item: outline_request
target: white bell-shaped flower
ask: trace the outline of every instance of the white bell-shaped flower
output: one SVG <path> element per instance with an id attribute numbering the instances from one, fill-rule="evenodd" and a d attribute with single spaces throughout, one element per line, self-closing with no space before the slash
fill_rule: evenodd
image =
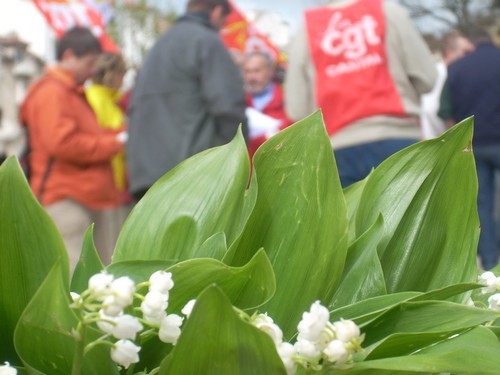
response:
<path id="1" fill-rule="evenodd" d="M 117 298 L 113 295 L 108 295 L 104 300 L 102 303 L 102 309 L 105 315 L 112 317 L 116 317 L 123 313 L 123 306 Z"/>
<path id="2" fill-rule="evenodd" d="M 109 289 L 111 284 L 113 280 L 113 275 L 107 274 L 105 271 L 100 273 L 96 274 L 91 277 L 88 282 L 88 289 L 90 292 L 92 297 L 98 300 L 102 301 L 109 293 Z"/>
<path id="3" fill-rule="evenodd" d="M 493 272 L 489 271 L 482 273 L 478 278 L 478 283 L 486 285 L 485 287 L 481 288 L 481 292 L 482 294 L 486 294 L 494 292 L 497 288 L 497 278 Z"/>
<path id="4" fill-rule="evenodd" d="M 327 308 L 321 305 L 319 301 L 315 301 L 311 306 L 310 312 L 304 312 L 301 320 L 298 325 L 299 336 L 297 337 L 300 339 L 305 339 L 313 342 L 317 341 L 320 337 L 321 333 L 325 328 L 329 320 L 329 312 Z"/>
<path id="5" fill-rule="evenodd" d="M 500 293 L 497 293 L 492 295 L 488 298 L 489 308 L 494 311 L 500 311 Z"/>
<path id="6" fill-rule="evenodd" d="M 349 320 L 342 320 L 333 323 L 333 328 L 335 332 L 336 338 L 346 343 L 350 342 L 350 341 L 355 339 L 359 339 L 361 333 L 359 328 L 353 321 Z"/>
<path id="7" fill-rule="evenodd" d="M 158 335 L 161 341 L 166 343 L 170 343 L 174 345 L 176 344 L 181 332 L 180 326 L 182 325 L 183 318 L 175 314 L 170 314 L 165 317 L 161 322 L 159 331 Z"/>
<path id="8" fill-rule="evenodd" d="M 110 292 L 115 298 L 115 303 L 120 304 L 123 308 L 128 306 L 133 303 L 133 295 L 135 291 L 135 285 L 134 281 L 130 278 L 126 276 L 120 277 L 111 282 L 110 288 Z"/>
<path id="9" fill-rule="evenodd" d="M 9 362 L 5 362 L 4 365 L 0 365 L 0 375 L 16 375 L 17 373 L 17 372 L 16 368 L 10 366 Z"/>
<path id="10" fill-rule="evenodd" d="M 122 315 L 115 318 L 114 322 L 114 326 L 112 330 L 112 334 L 115 338 L 120 339 L 126 339 L 135 340 L 137 333 L 143 329 L 143 326 L 137 318 L 130 315 Z"/>
<path id="11" fill-rule="evenodd" d="M 312 361 L 318 358 L 321 354 L 321 353 L 318 348 L 315 344 L 307 340 L 303 339 L 299 339 L 294 345 L 295 350 L 297 354 L 308 359 Z"/>
<path id="12" fill-rule="evenodd" d="M 296 373 L 297 365 L 294 359 L 296 355 L 294 346 L 287 342 L 282 342 L 277 348 L 278 353 L 283 363 L 288 375 L 293 375 Z"/>
<path id="13" fill-rule="evenodd" d="M 274 342 L 277 347 L 282 343 L 283 339 L 283 335 L 282 331 L 267 314 L 259 314 L 251 320 L 253 325 L 270 335 Z"/>
<path id="14" fill-rule="evenodd" d="M 167 294 L 171 290 L 174 285 L 172 278 L 172 274 L 169 272 L 162 271 L 158 271 L 153 273 L 149 279 L 150 284 L 149 289 L 151 291 L 157 291 L 163 294 Z"/>
<path id="15" fill-rule="evenodd" d="M 165 316 L 165 311 L 168 305 L 167 296 L 157 291 L 152 291 L 147 293 L 144 299 L 141 304 L 141 310 L 143 314 L 145 320 L 158 324 Z"/>
<path id="16" fill-rule="evenodd" d="M 138 353 L 141 348 L 132 342 L 128 340 L 118 340 L 113 346 L 111 350 L 111 357 L 114 362 L 122 366 L 126 369 L 130 366 L 130 364 L 139 362 L 139 357 Z"/>
<path id="17" fill-rule="evenodd" d="M 323 351 L 324 354 L 329 362 L 336 363 L 342 363 L 346 361 L 349 357 L 350 353 L 345 347 L 345 342 L 336 339 L 331 341 L 328 345 Z"/>
<path id="18" fill-rule="evenodd" d="M 97 321 L 97 325 L 99 329 L 108 334 L 112 334 L 114 327 L 115 319 L 116 318 L 105 314 L 106 313 L 102 310 L 99 311 L 100 316 L 100 320 Z"/>

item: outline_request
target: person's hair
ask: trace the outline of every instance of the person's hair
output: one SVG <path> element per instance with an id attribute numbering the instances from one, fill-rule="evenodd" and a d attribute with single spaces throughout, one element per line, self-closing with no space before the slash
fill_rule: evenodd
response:
<path id="1" fill-rule="evenodd" d="M 106 86 L 111 87 L 115 84 L 117 76 L 123 76 L 126 71 L 126 66 L 125 62 L 123 58 L 120 54 L 108 52 L 103 52 L 99 57 L 96 62 L 95 71 L 92 77 L 92 82 Z"/>
<path id="2" fill-rule="evenodd" d="M 251 51 L 246 54 L 245 59 L 245 60 L 249 60 L 249 59 L 254 57 L 258 57 L 262 58 L 265 63 L 266 67 L 272 70 L 274 70 L 275 66 L 275 63 L 271 55 L 265 52 L 261 51 Z"/>
<path id="3" fill-rule="evenodd" d="M 480 44 L 487 43 L 491 43 L 493 40 L 491 34 L 486 30 L 482 28 L 478 27 L 474 27 L 470 32 L 469 35 L 471 42 L 476 46 Z"/>
<path id="4" fill-rule="evenodd" d="M 217 6 L 222 6 L 224 14 L 227 15 L 231 12 L 231 6 L 228 0 L 189 0 L 187 4 L 187 11 L 201 11 L 210 12 Z"/>
<path id="5" fill-rule="evenodd" d="M 456 30 L 452 30 L 444 35 L 442 38 L 441 43 L 441 52 L 444 57 L 448 51 L 455 51 L 458 47 L 458 42 L 460 38 L 464 37 L 462 33 L 460 31 Z"/>
<path id="6" fill-rule="evenodd" d="M 70 50 L 78 57 L 80 57 L 92 53 L 101 53 L 102 50 L 100 42 L 88 28 L 76 26 L 70 29 L 58 40 L 56 48 L 56 58 L 60 62 L 65 51 Z"/>

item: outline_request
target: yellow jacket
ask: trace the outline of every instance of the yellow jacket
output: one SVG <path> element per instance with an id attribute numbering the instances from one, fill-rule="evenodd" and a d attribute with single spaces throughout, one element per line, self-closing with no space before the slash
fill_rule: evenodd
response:
<path id="1" fill-rule="evenodd" d="M 118 130 L 125 125 L 125 116 L 122 110 L 117 104 L 122 94 L 117 90 L 101 85 L 93 83 L 85 89 L 87 99 L 94 111 L 101 127 L 114 130 Z M 113 174 L 116 187 L 119 192 L 124 192 L 127 188 L 126 167 L 124 150 L 122 151 L 112 159 Z"/>

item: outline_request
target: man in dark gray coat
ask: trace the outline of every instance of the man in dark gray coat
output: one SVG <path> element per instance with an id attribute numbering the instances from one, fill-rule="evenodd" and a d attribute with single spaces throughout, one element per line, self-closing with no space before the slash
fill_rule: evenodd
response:
<path id="1" fill-rule="evenodd" d="M 234 137 L 239 125 L 243 124 L 243 134 L 247 136 L 244 89 L 241 76 L 219 36 L 218 31 L 224 22 L 231 9 L 227 0 L 190 0 L 187 5 L 187 11 L 167 32 L 160 37 L 147 56 L 138 76 L 132 96 L 129 113 L 129 137 L 127 153 L 131 192 L 139 200 L 153 183 L 168 171 L 185 159 L 201 151 L 227 143 Z"/>

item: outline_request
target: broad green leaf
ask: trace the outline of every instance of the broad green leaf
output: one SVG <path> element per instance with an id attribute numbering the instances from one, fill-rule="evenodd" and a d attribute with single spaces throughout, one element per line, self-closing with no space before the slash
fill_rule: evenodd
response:
<path id="1" fill-rule="evenodd" d="M 87 231 L 84 237 L 81 255 L 73 273 L 70 290 L 80 294 L 87 289 L 90 277 L 104 269 L 104 266 L 95 247 L 93 239 L 93 234 L 94 224 L 92 224 Z"/>
<path id="2" fill-rule="evenodd" d="M 224 261 L 235 266 L 245 264 L 259 248 L 264 248 L 272 262 L 277 282 L 276 295 L 263 308 L 282 328 L 286 337 L 292 336 L 302 313 L 316 300 L 329 301 L 333 294 L 342 274 L 347 248 L 347 213 L 330 142 L 323 124 L 321 113 L 317 113 L 285 129 L 270 139 L 258 149 L 253 159 L 258 188 L 258 194 L 256 204 L 240 239 L 231 247 Z"/>
<path id="3" fill-rule="evenodd" d="M 500 317 L 500 312 L 496 312 L 489 310 L 480 309 L 445 301 L 425 301 L 423 302 L 405 302 L 395 306 L 378 317 L 366 325 L 362 329 L 366 334 L 365 344 L 370 345 L 391 335 L 397 333 L 412 333 L 425 332 L 444 333 L 467 329 Z"/>
<path id="4" fill-rule="evenodd" d="M 347 213 L 348 217 L 349 227 L 348 234 L 349 232 L 349 243 L 353 242 L 356 238 L 355 218 L 359 203 L 367 178 L 364 179 L 353 184 L 344 189 L 344 194 L 346 202 Z"/>
<path id="5" fill-rule="evenodd" d="M 20 318 L 15 331 L 15 348 L 26 367 L 48 375 L 64 375 L 71 374 L 76 343 L 73 331 L 77 326 L 78 319 L 70 307 L 69 291 L 67 285 L 61 276 L 61 263 L 57 263 L 48 275 L 28 305 Z M 117 368 L 110 359 L 109 348 L 105 347 L 100 347 L 92 350 L 84 357 L 82 373 L 86 374 L 105 375 L 118 374 Z M 99 334 L 93 330 L 88 330 L 85 344 L 98 338 Z"/>
<path id="6" fill-rule="evenodd" d="M 179 261 L 176 260 L 138 260 L 134 261 L 125 261 L 112 263 L 106 267 L 106 272 L 113 275 L 115 278 L 123 276 L 128 276 L 136 283 L 147 281 L 154 272 L 161 270 L 165 270 Z"/>
<path id="7" fill-rule="evenodd" d="M 476 252 L 479 233 L 479 224 L 477 210 L 477 182 L 474 159 L 471 150 L 472 128 L 472 119 L 467 119 L 436 139 L 418 143 L 399 152 L 387 159 L 368 177 L 361 197 L 356 215 L 356 233 L 362 233 L 368 229 L 382 212 L 384 219 L 384 236 L 378 249 L 389 293 L 410 290 L 426 291 L 457 283 L 475 281 L 476 273 Z"/>
<path id="8" fill-rule="evenodd" d="M 222 233 L 217 233 L 207 239 L 200 247 L 196 255 L 201 258 L 211 258 L 219 260 L 222 260 L 227 251 L 227 247 L 225 235 L 221 232 Z"/>
<path id="9" fill-rule="evenodd" d="M 456 296 L 470 291 L 476 289 L 480 287 L 480 285 L 472 283 L 461 283 L 452 285 L 439 289 L 430 291 L 417 296 L 411 299 L 412 302 L 430 300 L 446 300 Z"/>
<path id="10" fill-rule="evenodd" d="M 159 375 L 174 374 L 234 375 L 277 374 L 287 374 L 277 353 L 275 345 L 270 336 L 240 318 L 234 310 L 228 298 L 216 286 L 210 286 L 199 297 L 190 316 L 186 321 L 182 329 L 182 333 L 177 344 L 161 366 Z"/>
<path id="11" fill-rule="evenodd" d="M 384 277 L 382 269 L 377 253 L 377 246 L 382 236 L 383 218 L 380 216 L 379 218 L 369 230 L 355 241 L 349 248 L 347 255 L 344 271 L 340 285 L 332 299 L 331 306 L 343 306 L 352 304 L 356 302 L 381 295 L 385 295 L 386 291 Z"/>
<path id="12" fill-rule="evenodd" d="M 196 252 L 205 241 L 214 234 L 222 232 L 226 235 L 227 243 L 231 244 L 237 237 L 249 213 L 248 200 L 244 198 L 249 176 L 249 165 L 247 149 L 240 131 L 233 141 L 226 145 L 208 150 L 194 156 L 180 164 L 157 181 L 128 217 L 120 234 L 113 258 L 113 262 L 128 260 L 188 259 L 198 256 Z"/>
<path id="13" fill-rule="evenodd" d="M 342 319 L 347 319 L 354 320 L 359 325 L 372 320 L 391 308 L 403 302 L 422 294 L 419 292 L 401 292 L 399 293 L 389 294 L 370 298 L 350 305 L 337 308 L 330 312 L 330 321 L 336 321 Z"/>
<path id="14" fill-rule="evenodd" d="M 427 347 L 409 356 L 394 357 L 360 362 L 356 363 L 353 369 L 345 372 L 347 374 L 372 374 L 374 370 L 384 370 L 380 373 L 390 374 L 394 371 L 437 373 L 454 373 L 476 375 L 497 375 L 500 367 L 500 344 L 497 338 L 488 328 L 478 327 L 450 339 L 442 341 L 438 344 Z M 370 370 L 365 372 L 362 370 Z"/>
<path id="15" fill-rule="evenodd" d="M 64 243 L 56 227 L 41 205 L 37 201 L 31 191 L 16 159 L 11 157 L 0 166 L 0 333 L 1 361 L 7 360 L 12 364 L 21 364 L 14 350 L 13 341 L 14 329 L 21 314 L 30 300 L 57 260 L 61 259 L 62 265 L 60 269 L 66 280 L 69 280 L 69 262 Z"/>

